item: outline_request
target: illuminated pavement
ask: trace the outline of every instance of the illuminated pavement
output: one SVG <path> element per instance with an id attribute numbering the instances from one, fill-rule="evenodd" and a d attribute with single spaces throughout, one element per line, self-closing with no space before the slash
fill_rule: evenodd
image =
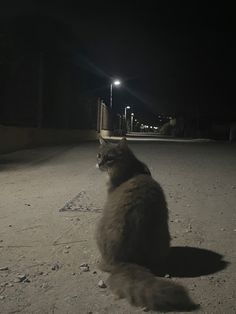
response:
<path id="1" fill-rule="evenodd" d="M 106 282 L 107 276 L 98 269 L 97 264 L 99 257 L 94 237 L 95 226 L 101 214 L 101 210 L 106 197 L 106 176 L 95 168 L 98 143 L 92 142 L 66 146 L 59 146 L 28 149 L 0 156 L 0 268 L 8 268 L 0 271 L 0 313 L 77 313 L 122 314 L 143 313 L 142 309 L 134 309 L 124 300 L 115 300 L 109 289 L 102 289 L 97 286 L 100 279 Z M 236 282 L 236 251 L 236 213 L 235 209 L 236 199 L 236 145 L 222 142 L 193 142 L 147 141 L 129 141 L 130 146 L 138 157 L 148 165 L 154 178 L 159 181 L 164 190 L 170 212 L 170 229 L 172 237 L 172 246 L 176 247 L 177 260 L 176 264 L 180 268 L 177 272 L 170 268 L 169 273 L 188 288 L 194 299 L 202 304 L 202 309 L 195 313 L 235 314 Z M 82 272 L 79 266 L 83 263 L 88 263 L 90 271 Z M 28 282 L 19 282 L 18 275 L 26 275 Z M 224 260 L 230 263 L 227 268 Z"/>

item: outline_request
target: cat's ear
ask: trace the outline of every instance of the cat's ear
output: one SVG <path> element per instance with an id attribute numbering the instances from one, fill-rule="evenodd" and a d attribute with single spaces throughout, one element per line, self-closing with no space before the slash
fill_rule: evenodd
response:
<path id="1" fill-rule="evenodd" d="M 126 148 L 128 147 L 127 142 L 127 140 L 124 136 L 118 144 L 119 147 Z"/>
<path id="2" fill-rule="evenodd" d="M 108 143 L 101 137 L 99 137 L 100 146 L 101 145 L 106 145 Z"/>

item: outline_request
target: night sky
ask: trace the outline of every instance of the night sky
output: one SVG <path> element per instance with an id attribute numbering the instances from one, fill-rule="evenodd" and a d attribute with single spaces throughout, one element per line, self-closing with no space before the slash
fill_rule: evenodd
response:
<path id="1" fill-rule="evenodd" d="M 78 69 L 82 68 L 89 78 L 89 84 L 84 87 L 108 101 L 109 97 L 109 86 L 111 79 L 117 77 L 122 80 L 122 86 L 114 91 L 114 107 L 118 113 L 125 104 L 132 105 L 134 111 L 138 114 L 145 112 L 172 114 L 188 114 L 193 115 L 197 112 L 202 116 L 226 119 L 235 117 L 234 73 L 235 69 L 235 25 L 232 8 L 221 5 L 207 6 L 208 1 L 201 7 L 195 2 L 186 6 L 181 6 L 179 2 L 172 2 L 167 1 L 160 5 L 146 5 L 133 2 L 132 6 L 124 5 L 105 5 L 101 1 L 99 6 L 91 5 L 89 9 L 66 5 L 54 4 L 31 1 L 7 1 L 5 8 L 2 3 L 1 15 L 2 21 L 12 21 L 17 17 L 23 17 L 32 15 L 45 16 L 54 23 L 61 23 L 62 29 L 58 28 L 58 32 L 63 32 L 63 27 L 73 34 L 67 41 L 62 48 L 72 50 Z M 76 43 L 71 46 L 70 41 Z"/>

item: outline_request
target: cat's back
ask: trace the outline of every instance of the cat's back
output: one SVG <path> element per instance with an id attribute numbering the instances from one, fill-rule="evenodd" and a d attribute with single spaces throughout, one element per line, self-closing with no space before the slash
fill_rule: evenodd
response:
<path id="1" fill-rule="evenodd" d="M 107 202 L 107 206 L 109 211 L 113 210 L 116 211 L 128 210 L 132 208 L 142 208 L 142 209 L 154 207 L 166 207 L 165 197 L 163 191 L 161 187 L 150 175 L 140 174 L 126 181 L 119 186 L 108 194 Z"/>

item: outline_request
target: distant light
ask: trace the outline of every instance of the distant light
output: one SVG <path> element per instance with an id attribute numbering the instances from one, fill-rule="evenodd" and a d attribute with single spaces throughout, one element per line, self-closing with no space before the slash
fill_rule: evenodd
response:
<path id="1" fill-rule="evenodd" d="M 126 109 L 130 109 L 130 106 L 126 106 Z"/>
<path id="2" fill-rule="evenodd" d="M 117 86 L 121 84 L 122 83 L 118 80 L 116 80 L 112 83 Z"/>
<path id="3" fill-rule="evenodd" d="M 134 116 L 134 113 L 131 113 L 131 116 Z"/>
<path id="4" fill-rule="evenodd" d="M 137 118 L 136 120 L 135 118 L 135 122 L 138 122 Z"/>

